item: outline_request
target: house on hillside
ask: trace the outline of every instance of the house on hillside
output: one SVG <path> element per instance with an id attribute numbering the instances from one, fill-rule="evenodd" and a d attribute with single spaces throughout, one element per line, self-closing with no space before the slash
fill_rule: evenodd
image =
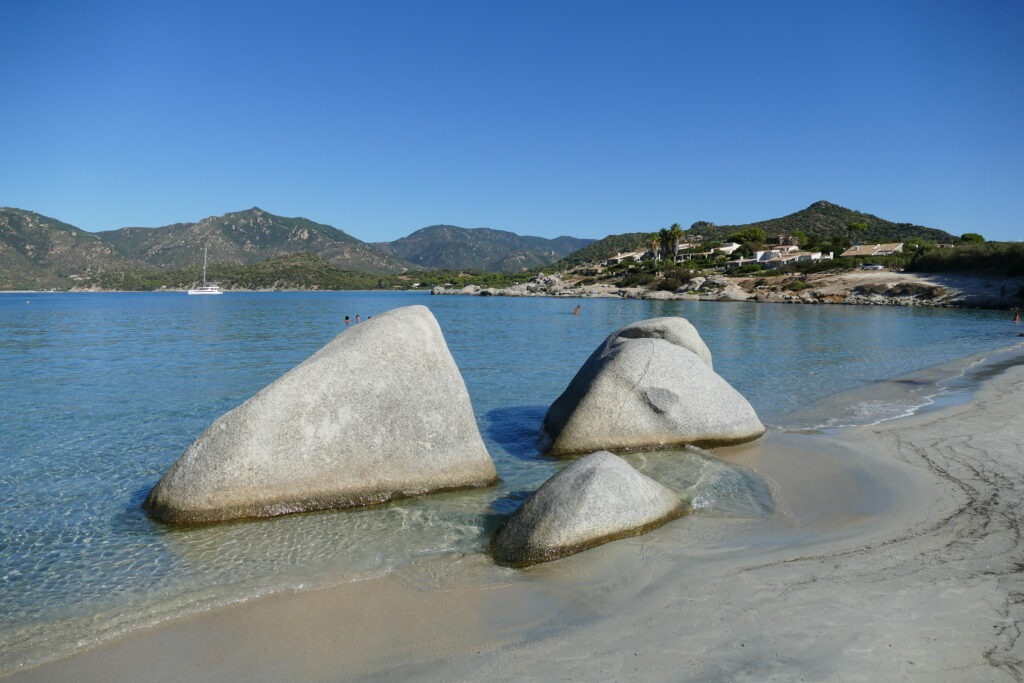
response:
<path id="1" fill-rule="evenodd" d="M 675 250 L 672 256 L 672 260 L 677 263 L 683 261 L 691 259 L 695 257 L 688 250 L 692 250 L 700 246 L 699 243 L 689 242 L 679 242 L 676 246 Z"/>
<path id="2" fill-rule="evenodd" d="M 887 243 L 885 244 L 863 245 L 854 246 L 840 254 L 840 257 L 866 257 L 889 256 L 903 251 L 904 243 Z"/>
<path id="3" fill-rule="evenodd" d="M 728 261 L 725 265 L 726 269 L 731 269 L 746 265 L 757 264 L 766 269 L 772 269 L 805 261 L 828 260 L 833 259 L 833 253 L 811 252 L 802 251 L 794 245 L 785 245 L 773 249 L 755 252 L 754 257 L 747 259 L 741 258 Z"/>
<path id="4" fill-rule="evenodd" d="M 632 259 L 635 261 L 639 261 L 644 257 L 647 252 L 644 249 L 639 251 L 635 251 L 622 253 L 618 253 L 614 256 L 604 261 L 601 265 L 608 266 L 613 266 L 622 263 L 628 259 Z"/>
<path id="5" fill-rule="evenodd" d="M 700 242 L 688 242 L 680 244 L 674 259 L 675 262 L 684 262 L 694 260 L 712 260 L 716 257 L 722 255 L 730 256 L 735 251 L 741 247 L 740 243 L 728 242 L 718 247 L 711 248 L 704 251 L 698 251 L 702 246 Z"/>
<path id="6" fill-rule="evenodd" d="M 713 250 L 700 252 L 692 251 L 680 252 L 676 254 L 675 261 L 676 263 L 694 260 L 704 260 L 709 259 L 716 254 Z"/>

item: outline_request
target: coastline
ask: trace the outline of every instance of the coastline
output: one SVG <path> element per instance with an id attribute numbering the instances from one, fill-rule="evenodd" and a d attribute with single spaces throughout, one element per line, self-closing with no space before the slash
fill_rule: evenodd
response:
<path id="1" fill-rule="evenodd" d="M 969 400 L 879 424 L 824 433 L 770 433 L 757 442 L 715 451 L 720 458 L 755 470 L 772 485 L 777 513 L 768 520 L 687 517 L 645 536 L 619 541 L 526 572 L 495 567 L 484 555 L 468 555 L 411 572 L 338 587 L 269 596 L 191 616 L 140 631 L 61 660 L 13 674 L 4 680 L 134 680 L 142 670 L 150 680 L 447 680 L 584 678 L 663 680 L 810 679 L 1018 680 L 1024 670 L 1024 653 L 1018 643 L 1024 556 L 1016 503 L 1023 488 L 1015 424 L 1024 395 L 1024 367 L 1017 356 L 978 374 L 982 385 Z"/>
<path id="2" fill-rule="evenodd" d="M 1024 277 L 993 277 L 940 273 L 916 273 L 889 271 L 842 271 L 802 275 L 727 277 L 716 275 L 696 277 L 675 291 L 654 290 L 643 287 L 625 287 L 604 283 L 586 284 L 582 278 L 563 278 L 558 275 L 534 277 L 530 282 L 504 288 L 484 288 L 474 285 L 458 288 L 434 287 L 430 292 L 435 295 L 506 296 L 511 297 L 617 298 L 669 301 L 707 301 L 806 304 L 878 305 L 965 308 L 1013 309 L 1024 306 Z"/>
<path id="3" fill-rule="evenodd" d="M 524 283 L 501 289 L 471 285 L 460 288 L 438 287 L 401 290 L 387 289 L 338 290 L 273 288 L 269 289 L 225 289 L 224 293 L 333 292 L 403 292 L 442 295 L 577 298 L 615 298 L 669 301 L 704 301 L 802 304 L 909 306 L 1009 310 L 1024 309 L 1024 277 L 986 277 L 975 275 L 947 273 L 918 273 L 887 271 L 842 271 L 805 275 L 726 277 L 716 275 L 695 278 L 677 291 L 652 290 L 645 287 L 625 287 L 604 283 L 584 284 L 583 278 L 539 275 Z M 187 289 L 165 289 L 144 291 L 74 288 L 67 290 L 4 290 L 0 294 L 36 295 L 41 294 L 126 293 L 186 293 Z"/>

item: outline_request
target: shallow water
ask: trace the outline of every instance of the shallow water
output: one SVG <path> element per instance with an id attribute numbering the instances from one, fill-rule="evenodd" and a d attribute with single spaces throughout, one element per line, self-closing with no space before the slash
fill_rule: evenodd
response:
<path id="1" fill-rule="evenodd" d="M 0 671 L 189 610 L 234 601 L 276 590 L 355 580 L 482 551 L 495 525 L 562 464 L 538 457 L 535 446 L 541 417 L 596 345 L 616 327 L 648 316 L 683 315 L 697 326 L 714 355 L 715 369 L 748 398 L 773 429 L 811 429 L 884 420 L 970 388 L 974 380 L 963 364 L 936 365 L 1013 343 L 1018 331 L 1002 312 L 926 309 L 585 300 L 581 317 L 569 314 L 578 300 L 434 297 L 418 293 L 232 293 L 217 297 L 153 294 L 0 294 L 0 459 Z M 365 317 L 409 303 L 430 305 L 465 378 L 485 441 L 503 481 L 492 489 L 432 496 L 364 510 L 329 512 L 185 530 L 157 525 L 140 512 L 141 501 L 158 478 L 207 425 L 314 352 L 341 331 L 344 315 Z M 632 464 L 681 492 L 700 515 L 760 517 L 772 513 L 767 487 L 754 476 L 694 450 L 629 455 Z"/>

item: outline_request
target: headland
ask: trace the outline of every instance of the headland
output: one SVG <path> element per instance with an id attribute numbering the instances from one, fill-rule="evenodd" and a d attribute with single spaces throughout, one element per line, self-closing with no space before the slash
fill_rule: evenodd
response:
<path id="1" fill-rule="evenodd" d="M 486 296 L 614 297 L 636 299 L 815 304 L 886 305 L 1002 309 L 1015 309 L 1024 305 L 1016 293 L 1024 291 L 1024 277 L 985 276 L 964 274 L 916 273 L 888 270 L 837 270 L 816 273 L 773 276 L 729 277 L 719 274 L 697 276 L 673 290 L 602 283 L 590 283 L 584 278 L 560 274 L 535 276 L 527 282 L 505 287 L 483 287 L 476 285 L 461 287 L 434 287 L 431 291 L 436 295 L 456 294 Z"/>

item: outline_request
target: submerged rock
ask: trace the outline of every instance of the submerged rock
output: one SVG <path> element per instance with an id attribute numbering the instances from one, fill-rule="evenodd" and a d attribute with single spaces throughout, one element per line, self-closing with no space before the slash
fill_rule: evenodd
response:
<path id="1" fill-rule="evenodd" d="M 549 408 L 544 420 L 543 435 L 550 455 L 565 455 L 607 449 L 655 448 L 690 444 L 707 447 L 745 442 L 759 437 L 765 429 L 748 401 L 712 370 L 710 352 L 693 326 L 683 318 L 656 318 L 628 325 L 615 332 L 591 355 L 563 393 Z"/>
<path id="2" fill-rule="evenodd" d="M 497 481 L 496 469 L 483 444 L 464 383 L 433 314 L 423 305 L 392 310 L 347 329 L 307 360 L 216 421 L 184 452 L 149 494 L 144 505 L 155 518 L 172 523 L 202 523 L 380 503 L 398 497 L 459 488 L 485 486 Z"/>
<path id="3" fill-rule="evenodd" d="M 545 482 L 511 517 L 495 539 L 493 552 L 497 561 L 506 564 L 522 566 L 553 560 L 617 539 L 642 534 L 686 513 L 686 506 L 676 493 L 637 471 L 622 459 L 608 452 L 596 452 L 579 459 Z"/>

